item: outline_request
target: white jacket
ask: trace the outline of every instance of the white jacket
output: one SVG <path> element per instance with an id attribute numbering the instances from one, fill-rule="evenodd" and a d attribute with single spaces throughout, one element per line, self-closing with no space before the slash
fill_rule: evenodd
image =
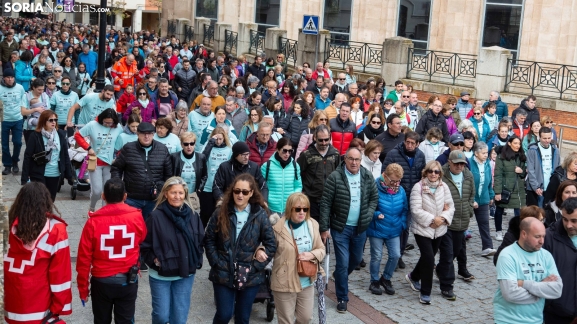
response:
<path id="1" fill-rule="evenodd" d="M 374 175 L 372 176 L 376 179 L 380 177 L 381 176 L 382 162 L 378 158 L 376 162 L 371 161 L 367 156 L 363 154 L 362 156 L 362 160 L 361 165 L 364 167 Z"/>
<path id="2" fill-rule="evenodd" d="M 442 181 L 442 186 L 438 187 L 434 194 L 427 194 L 422 192 L 422 179 L 412 189 L 410 197 L 410 208 L 413 221 L 411 227 L 411 231 L 415 234 L 432 239 L 443 236 L 447 230 L 447 226 L 451 224 L 455 210 L 454 204 L 449 187 Z M 431 228 L 430 226 L 435 216 L 443 216 L 449 224 L 445 224 L 435 229 Z M 445 204 L 449 207 L 445 210 Z"/>
<path id="3" fill-rule="evenodd" d="M 430 162 L 430 161 L 434 160 L 448 148 L 444 142 L 443 141 L 439 141 L 439 150 L 438 155 L 435 156 L 433 145 L 427 140 L 423 140 L 419 145 L 419 149 L 425 154 L 425 159 L 426 163 Z"/>

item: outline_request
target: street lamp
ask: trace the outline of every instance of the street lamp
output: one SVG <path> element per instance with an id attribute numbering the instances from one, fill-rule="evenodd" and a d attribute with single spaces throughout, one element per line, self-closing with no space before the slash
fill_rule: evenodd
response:
<path id="1" fill-rule="evenodd" d="M 95 84 L 96 86 L 96 92 L 101 92 L 105 85 L 105 59 L 106 47 L 105 43 L 106 39 L 107 13 L 103 9 L 107 8 L 107 0 L 101 0 L 100 5 L 101 10 L 99 18 L 99 32 L 98 55 L 98 59 L 97 76 Z"/>

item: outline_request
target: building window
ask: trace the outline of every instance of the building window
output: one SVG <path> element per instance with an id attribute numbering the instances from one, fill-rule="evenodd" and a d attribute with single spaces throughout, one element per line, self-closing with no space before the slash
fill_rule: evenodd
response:
<path id="1" fill-rule="evenodd" d="M 89 24 L 92 25 L 98 25 L 99 23 L 99 13 L 95 12 L 90 12 L 89 15 Z"/>
<path id="2" fill-rule="evenodd" d="M 211 19 L 212 21 L 216 21 L 218 18 L 218 0 L 197 0 L 196 5 L 196 17 L 202 17 Z"/>
<path id="3" fill-rule="evenodd" d="M 485 7 L 484 25 L 482 43 L 482 47 L 499 46 L 511 50 L 514 57 L 518 57 L 518 53 L 523 5 L 523 0 L 507 0 L 503 1 L 491 0 L 487 0 Z"/>
<path id="4" fill-rule="evenodd" d="M 267 28 L 278 27 L 280 22 L 280 10 L 281 0 L 256 0 L 256 4 L 255 21 L 258 25 L 258 31 L 265 32 Z"/>
<path id="5" fill-rule="evenodd" d="M 352 0 L 325 0 L 323 22 L 323 28 L 329 30 L 332 38 L 339 40 L 347 41 L 350 39 L 352 7 Z"/>
<path id="6" fill-rule="evenodd" d="M 397 30 L 397 36 L 405 37 L 411 39 L 416 49 L 428 49 L 430 15 L 431 11 L 432 0 L 400 0 L 399 5 L 398 25 Z"/>

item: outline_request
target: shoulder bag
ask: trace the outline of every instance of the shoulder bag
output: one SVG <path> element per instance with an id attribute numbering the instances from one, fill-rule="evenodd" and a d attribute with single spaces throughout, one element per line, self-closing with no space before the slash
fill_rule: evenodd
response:
<path id="1" fill-rule="evenodd" d="M 499 202 L 499 203 L 508 204 L 510 200 L 512 193 L 516 188 L 518 179 L 517 180 L 518 176 L 516 174 L 515 177 L 515 183 L 511 191 L 507 190 L 504 185 L 501 194 L 501 199 Z"/>
<path id="2" fill-rule="evenodd" d="M 296 242 L 294 238 L 294 234 L 292 226 L 290 226 L 296 255 L 297 265 L 297 272 L 300 277 L 315 277 L 318 271 L 318 265 L 313 261 L 305 261 L 298 259 L 299 255 L 297 246 Z"/>
<path id="3" fill-rule="evenodd" d="M 108 138 L 111 131 L 111 128 L 110 128 L 107 134 L 105 139 L 101 144 L 95 154 L 96 155 L 87 155 L 87 170 L 90 171 L 95 171 L 97 166 L 97 156 L 100 151 L 105 143 L 108 141 Z"/>

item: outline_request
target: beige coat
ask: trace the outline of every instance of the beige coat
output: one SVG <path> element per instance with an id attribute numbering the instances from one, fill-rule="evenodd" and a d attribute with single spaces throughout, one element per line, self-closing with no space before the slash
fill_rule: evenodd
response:
<path id="1" fill-rule="evenodd" d="M 455 208 L 450 189 L 443 181 L 442 187 L 438 187 L 434 194 L 426 193 L 422 192 L 422 184 L 423 180 L 420 180 L 412 189 L 410 197 L 410 208 L 413 221 L 411 227 L 412 233 L 425 237 L 433 239 L 444 235 L 447 230 L 447 224 L 442 225 L 435 229 L 431 228 L 430 225 L 436 216 L 441 216 L 446 219 L 447 223 L 450 225 L 452 221 Z M 445 203 L 448 207 L 445 211 Z"/>
<path id="2" fill-rule="evenodd" d="M 297 272 L 296 257 L 297 257 L 293 240 L 290 231 L 285 228 L 286 217 L 279 218 L 274 213 L 270 218 L 275 236 L 275 240 L 277 245 L 277 249 L 274 258 L 271 279 L 271 288 L 273 291 L 286 292 L 298 292 L 302 291 L 299 277 Z M 324 276 L 324 272 L 320 264 L 326 255 L 326 250 L 320 236 L 319 225 L 314 219 L 309 218 L 307 224 L 313 238 L 312 250 L 310 252 L 315 255 L 317 264 L 319 265 L 319 270 Z M 311 277 L 311 281 L 315 281 L 317 277 Z"/>
<path id="3" fill-rule="evenodd" d="M 189 123 L 188 116 L 184 117 L 177 125 L 175 113 L 174 111 L 173 113 L 169 114 L 166 118 L 170 120 L 173 126 L 172 133 L 178 136 L 179 138 L 181 134 L 188 131 L 188 127 Z"/>

